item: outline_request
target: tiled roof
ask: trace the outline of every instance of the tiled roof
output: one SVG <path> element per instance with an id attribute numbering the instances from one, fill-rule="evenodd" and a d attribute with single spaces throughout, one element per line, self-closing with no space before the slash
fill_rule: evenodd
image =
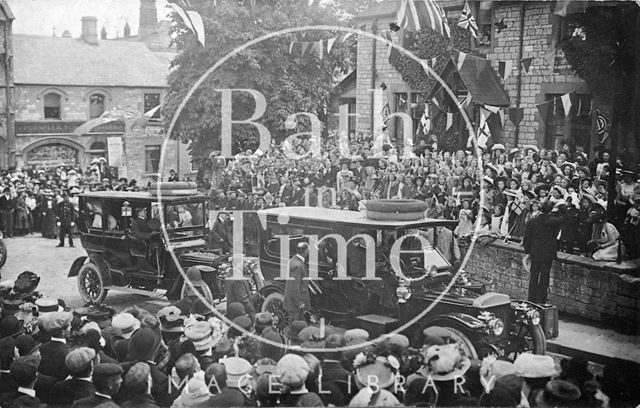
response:
<path id="1" fill-rule="evenodd" d="M 121 41 L 98 40 L 98 45 L 91 45 L 78 38 L 38 36 L 13 34 L 14 54 L 14 83 L 19 84 L 32 84 L 70 86 L 100 86 L 153 87 L 166 87 L 168 71 L 166 63 L 161 60 L 142 43 Z"/>

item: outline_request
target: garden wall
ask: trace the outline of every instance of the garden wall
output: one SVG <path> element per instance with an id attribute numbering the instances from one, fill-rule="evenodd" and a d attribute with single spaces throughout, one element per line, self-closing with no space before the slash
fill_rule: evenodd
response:
<path id="1" fill-rule="evenodd" d="M 619 264 L 612 262 L 597 262 L 589 258 L 558 252 L 558 259 L 552 266 L 548 300 L 552 304 L 557 306 L 560 312 L 583 317 L 595 321 L 604 322 L 625 333 L 640 333 L 640 263 L 636 261 L 626 261 Z M 486 283 L 488 290 L 509 294 L 512 298 L 527 299 L 529 274 L 524 269 L 522 263 L 524 251 L 519 243 L 506 243 L 500 240 L 489 243 L 477 242 L 465 268 L 470 277 Z M 463 254 L 467 252 L 468 244 L 460 243 Z"/>

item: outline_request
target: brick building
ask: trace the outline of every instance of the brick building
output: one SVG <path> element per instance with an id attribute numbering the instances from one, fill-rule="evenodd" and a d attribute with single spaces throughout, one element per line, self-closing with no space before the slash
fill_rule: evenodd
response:
<path id="1" fill-rule="evenodd" d="M 139 126 L 135 118 L 101 125 L 84 134 L 78 135 L 73 131 L 83 123 L 113 109 L 131 112 L 139 118 L 146 112 L 162 103 L 166 89 L 170 62 L 176 51 L 170 45 L 167 22 L 158 23 L 156 19 L 155 0 L 142 0 L 140 8 L 140 35 L 106 41 L 104 32 L 98 37 L 96 17 L 83 17 L 81 38 L 71 38 L 67 31 L 62 37 L 11 34 L 15 56 L 13 64 L 14 86 L 13 91 L 15 119 L 15 133 L 5 156 L 5 163 L 19 167 L 52 167 L 62 163 L 80 166 L 84 170 L 94 158 L 105 157 L 109 165 L 116 168 L 119 176 L 146 182 L 151 176 L 159 172 L 165 175 L 173 168 L 183 177 L 191 176 L 192 170 L 189 155 L 185 145 L 175 141 L 168 143 L 163 168 L 159 168 L 160 152 L 165 139 L 159 111 L 146 126 Z"/>
<path id="2" fill-rule="evenodd" d="M 464 64 L 464 72 L 458 72 L 455 56 L 440 74 L 455 93 L 469 93 L 473 102 L 468 110 L 472 121 L 478 122 L 480 106 L 495 98 L 487 97 L 503 94 L 506 99 L 499 105 L 504 111 L 504 123 L 500 125 L 499 114 L 492 115 L 492 143 L 503 143 L 509 147 L 535 144 L 541 147 L 554 148 L 564 139 L 570 138 L 588 150 L 593 149 L 598 142 L 595 132 L 595 107 L 609 113 L 612 108 L 592 99 L 588 86 L 571 71 L 558 44 L 573 32 L 573 15 L 585 12 L 591 3 L 575 1 L 569 3 L 565 18 L 554 14 L 556 2 L 534 1 L 469 1 L 479 27 L 479 41 L 472 43 L 472 50 Z M 391 113 L 398 112 L 406 113 L 411 117 L 414 132 L 418 127 L 425 103 L 435 94 L 410 88 L 401 75 L 389 62 L 389 49 L 384 42 L 366 38 L 358 38 L 355 98 L 342 97 L 342 103 L 353 103 L 356 131 L 380 134 L 383 128 L 382 110 L 388 103 Z M 391 31 L 388 24 L 396 22 L 400 0 L 384 0 L 357 16 L 357 22 L 362 29 L 402 45 L 405 33 Z M 446 11 L 451 27 L 457 23 L 465 0 L 438 0 Z M 523 108 L 523 118 L 516 126 L 509 118 L 507 108 Z M 390 136 L 398 138 L 402 133 L 397 119 L 387 122 Z M 560 96 L 571 93 L 572 107 L 567 116 L 564 111 Z M 545 122 L 539 113 L 537 105 L 549 101 L 549 113 Z M 507 61 L 513 68 L 508 76 L 498 76 Z M 532 57 L 528 71 L 518 62 Z M 474 56 L 488 60 L 474 65 Z M 495 28 L 500 21 L 505 25 L 498 34 Z M 338 89 L 336 99 L 340 100 L 342 89 Z M 340 128 L 348 128 L 349 124 L 341 123 Z"/>

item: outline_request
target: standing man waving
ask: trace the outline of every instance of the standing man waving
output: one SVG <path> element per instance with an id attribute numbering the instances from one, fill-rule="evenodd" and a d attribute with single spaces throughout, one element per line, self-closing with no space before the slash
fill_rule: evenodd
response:
<path id="1" fill-rule="evenodd" d="M 547 304 L 547 295 L 550 277 L 550 271 L 553 262 L 556 258 L 558 249 L 557 240 L 558 233 L 565 219 L 563 205 L 559 208 L 560 212 L 551 212 L 555 205 L 550 201 L 545 201 L 541 207 L 541 214 L 530 220 L 526 226 L 526 230 L 523 239 L 523 244 L 525 252 L 531 259 L 528 300 L 535 303 L 542 304 Z"/>
<path id="2" fill-rule="evenodd" d="M 290 259 L 289 266 L 289 279 L 286 281 L 284 295 L 284 309 L 288 314 L 290 323 L 295 320 L 304 320 L 304 310 L 310 307 L 310 297 L 308 287 L 308 280 L 304 279 L 309 277 L 309 272 L 306 263 L 308 261 L 309 253 L 308 244 L 304 242 L 299 242 L 296 247 L 296 254 Z"/>

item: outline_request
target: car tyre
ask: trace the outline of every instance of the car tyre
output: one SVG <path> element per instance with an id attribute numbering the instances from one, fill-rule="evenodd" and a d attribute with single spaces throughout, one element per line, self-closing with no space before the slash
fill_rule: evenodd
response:
<path id="1" fill-rule="evenodd" d="M 6 245 L 2 239 L 0 239 L 0 267 L 4 266 L 5 262 L 6 264 L 7 256 L 7 249 Z"/>
<path id="2" fill-rule="evenodd" d="M 280 333 L 288 324 L 289 316 L 288 312 L 284 310 L 284 295 L 279 292 L 273 292 L 266 297 L 263 303 L 261 308 L 261 312 L 268 313 L 272 316 L 274 321 L 273 325 Z"/>
<path id="3" fill-rule="evenodd" d="M 104 280 L 99 268 L 96 264 L 90 262 L 83 265 L 78 272 L 77 279 L 77 284 L 79 293 L 84 302 L 102 303 L 106 297 L 108 291 L 105 287 Z"/>

